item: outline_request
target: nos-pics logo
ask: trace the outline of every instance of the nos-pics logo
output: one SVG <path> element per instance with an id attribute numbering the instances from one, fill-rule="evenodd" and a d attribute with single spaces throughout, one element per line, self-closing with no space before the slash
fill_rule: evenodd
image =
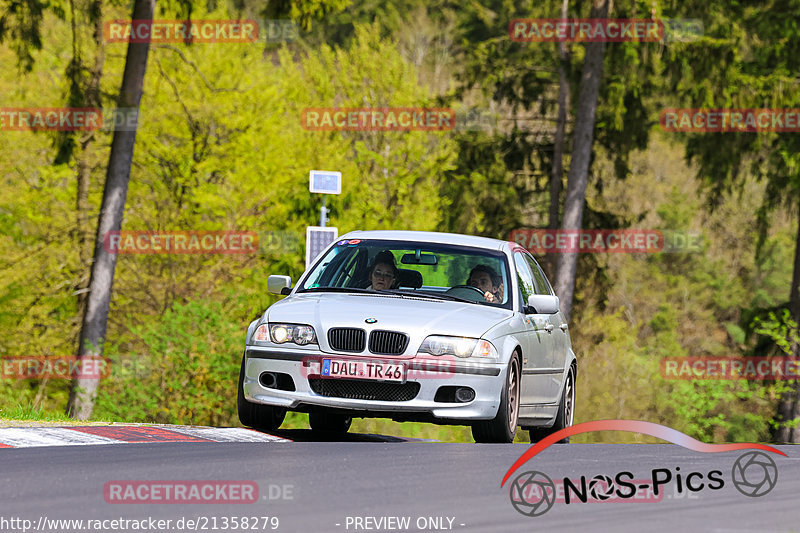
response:
<path id="1" fill-rule="evenodd" d="M 564 478 L 555 482 L 544 472 L 531 470 L 518 474 L 509 485 L 509 496 L 512 506 L 521 514 L 532 517 L 543 515 L 559 502 L 567 504 L 609 501 L 619 502 L 630 501 L 661 501 L 666 486 L 671 486 L 675 494 L 694 493 L 704 490 L 720 490 L 726 485 L 725 474 L 722 470 L 698 471 L 681 471 L 680 467 L 652 469 L 648 478 L 634 479 L 633 473 L 627 471 L 619 472 L 613 475 L 599 474 L 589 478 L 582 476 L 576 479 Z M 715 453 L 746 449 L 750 450 L 737 458 L 730 471 L 730 482 L 744 496 L 756 498 L 766 495 L 775 487 L 778 477 L 777 465 L 772 458 L 761 450 L 786 456 L 783 452 L 767 445 L 747 443 L 713 445 L 702 443 L 674 429 L 645 421 L 605 420 L 585 423 L 561 430 L 547 437 L 532 447 L 520 457 L 508 471 L 502 481 L 501 486 L 526 462 L 553 443 L 569 436 L 593 431 L 620 430 L 651 435 L 699 452 Z"/>

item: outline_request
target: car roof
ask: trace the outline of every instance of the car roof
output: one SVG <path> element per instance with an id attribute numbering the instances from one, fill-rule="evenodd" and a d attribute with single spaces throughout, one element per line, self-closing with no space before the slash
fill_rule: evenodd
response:
<path id="1" fill-rule="evenodd" d="M 414 241 L 428 243 L 440 243 L 498 250 L 507 250 L 512 243 L 497 239 L 459 234 L 438 232 L 395 230 L 372 230 L 370 231 L 353 231 L 341 236 L 337 239 L 368 239 Z"/>

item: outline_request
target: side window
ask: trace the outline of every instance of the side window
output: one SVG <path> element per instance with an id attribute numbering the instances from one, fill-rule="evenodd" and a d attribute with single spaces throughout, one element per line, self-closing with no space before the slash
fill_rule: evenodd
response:
<path id="1" fill-rule="evenodd" d="M 331 279 L 333 275 L 340 266 L 344 258 L 343 252 L 343 248 L 338 246 L 333 248 L 323 260 L 311 273 L 304 283 L 304 287 L 315 287 L 322 286 L 324 287 L 331 286 Z"/>
<path id="2" fill-rule="evenodd" d="M 363 252 L 355 249 L 344 249 L 325 265 L 324 276 L 318 283 L 323 286 L 336 287 L 341 287 L 352 286 L 352 279 L 359 266 L 362 261 Z"/>
<path id="3" fill-rule="evenodd" d="M 533 257 L 526 254 L 525 258 L 532 273 L 536 284 L 536 294 L 543 295 L 552 295 L 552 289 L 543 271 Z"/>
<path id="4" fill-rule="evenodd" d="M 527 262 L 523 256 L 517 252 L 514 256 L 515 263 L 519 287 L 520 287 L 521 305 L 524 310 L 527 305 L 528 297 L 533 294 L 535 294 L 535 286 L 534 279 Z"/>
<path id="5" fill-rule="evenodd" d="M 338 274 L 335 286 L 340 287 L 362 287 L 367 285 L 359 277 L 366 277 L 366 258 L 367 252 L 364 250 L 358 250 L 355 254 L 344 263 L 341 270 Z"/>

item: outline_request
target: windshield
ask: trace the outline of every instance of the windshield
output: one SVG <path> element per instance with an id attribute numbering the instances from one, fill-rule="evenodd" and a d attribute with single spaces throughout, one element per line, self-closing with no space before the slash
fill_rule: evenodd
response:
<path id="1" fill-rule="evenodd" d="M 298 288 L 297 292 L 333 291 L 340 292 L 358 292 L 369 291 L 377 295 L 386 294 L 414 295 L 442 299 L 453 300 L 511 309 L 509 268 L 506 257 L 502 252 L 436 243 L 422 243 L 402 241 L 345 239 L 338 241 L 316 265 Z"/>

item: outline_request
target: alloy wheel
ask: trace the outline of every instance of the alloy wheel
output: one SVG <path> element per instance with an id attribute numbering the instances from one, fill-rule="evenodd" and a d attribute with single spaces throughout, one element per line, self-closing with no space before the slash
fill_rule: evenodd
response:
<path id="1" fill-rule="evenodd" d="M 509 428 L 513 434 L 516 430 L 516 428 L 518 417 L 519 379 L 519 373 L 518 362 L 516 358 L 512 358 L 511 364 L 509 368 L 509 376 L 507 402 Z"/>

